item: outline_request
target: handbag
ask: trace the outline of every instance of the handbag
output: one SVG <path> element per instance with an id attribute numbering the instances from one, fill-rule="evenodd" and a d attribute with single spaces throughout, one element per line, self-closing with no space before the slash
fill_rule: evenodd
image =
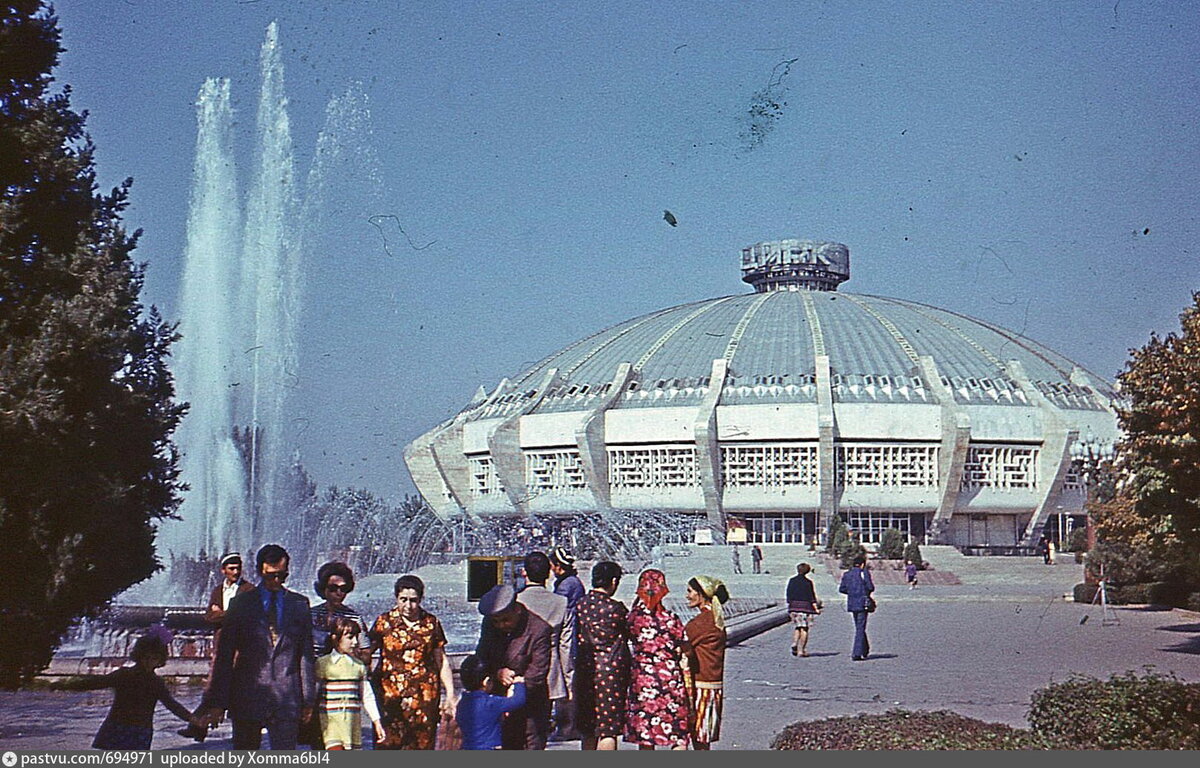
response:
<path id="1" fill-rule="evenodd" d="M 876 611 L 877 605 L 876 601 L 870 595 L 866 595 L 865 610 L 868 613 L 872 613 Z"/>

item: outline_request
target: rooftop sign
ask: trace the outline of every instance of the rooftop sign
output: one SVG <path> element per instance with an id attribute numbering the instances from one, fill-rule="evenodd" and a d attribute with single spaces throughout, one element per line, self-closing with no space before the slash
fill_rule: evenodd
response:
<path id="1" fill-rule="evenodd" d="M 742 249 L 741 267 L 744 281 L 753 285 L 758 292 L 781 290 L 836 290 L 837 285 L 849 278 L 849 252 L 846 246 L 840 243 L 788 239 L 784 240 L 760 242 Z"/>

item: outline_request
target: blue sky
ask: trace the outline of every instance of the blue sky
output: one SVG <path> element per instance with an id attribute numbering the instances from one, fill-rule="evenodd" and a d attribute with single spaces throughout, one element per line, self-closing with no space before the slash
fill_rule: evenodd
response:
<path id="1" fill-rule="evenodd" d="M 1200 281 L 1197 265 L 1200 78 L 1200 7 L 1190 3 L 1050 3 L 1018 2 L 542 3 L 73 0 L 58 6 L 66 50 L 56 76 L 74 88 L 73 105 L 87 111 L 103 185 L 135 177 L 127 224 L 146 230 L 136 255 L 149 264 L 145 299 L 175 317 L 195 138 L 194 98 L 206 77 L 232 77 L 240 146 L 249 152 L 258 85 L 257 56 L 268 23 L 279 20 L 299 174 L 306 173 L 329 98 L 358 80 L 371 102 L 377 168 L 351 162 L 333 188 L 328 237 L 341 244 L 307 263 L 301 382 L 292 410 L 308 425 L 299 439 L 303 460 L 319 483 L 365 487 L 392 501 L 413 490 L 399 453 L 405 443 L 459 409 L 475 391 L 600 328 L 668 305 L 745 291 L 737 270 L 741 246 L 786 237 L 834 240 L 850 246 L 853 277 L 843 290 L 927 302 L 1023 332 L 1110 380 L 1151 331 L 1170 332 Z M 760 142 L 748 141 L 749 109 L 766 92 L 780 107 Z M 392 232 L 386 249 L 371 216 L 394 216 L 412 241 Z M 359 193 L 367 177 L 381 181 L 383 195 L 371 201 Z M 662 220 L 664 208 L 679 218 L 674 229 Z"/>

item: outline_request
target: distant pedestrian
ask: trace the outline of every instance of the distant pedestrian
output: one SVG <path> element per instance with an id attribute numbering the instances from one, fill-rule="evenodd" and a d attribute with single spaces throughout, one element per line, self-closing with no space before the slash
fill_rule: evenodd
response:
<path id="1" fill-rule="evenodd" d="M 687 681 L 690 695 L 690 735 L 694 750 L 710 750 L 713 743 L 719 740 L 723 709 L 723 684 L 725 652 L 727 637 L 723 606 L 729 599 L 729 594 L 723 582 L 710 576 L 700 575 L 688 580 L 686 596 L 688 607 L 698 609 L 698 614 L 686 624 L 683 650 L 688 661 Z"/>
<path id="2" fill-rule="evenodd" d="M 1049 538 L 1043 534 L 1039 540 L 1037 547 L 1037 553 L 1043 557 L 1044 564 L 1052 564 Z"/>
<path id="3" fill-rule="evenodd" d="M 756 574 L 761 574 L 763 570 L 763 553 L 761 547 L 757 544 L 755 544 L 752 549 L 751 553 L 752 559 L 752 571 Z"/>
<path id="4" fill-rule="evenodd" d="M 910 589 L 916 589 L 918 582 L 918 566 L 911 560 L 907 560 L 905 567 L 905 577 Z"/>
<path id="5" fill-rule="evenodd" d="M 869 571 L 865 568 L 866 558 L 861 555 L 854 558 L 852 567 L 843 574 L 838 591 L 847 595 L 847 611 L 852 613 L 855 627 L 855 633 L 851 660 L 866 660 L 869 655 L 870 646 L 866 633 L 867 615 L 874 610 L 874 600 L 871 594 L 874 590 L 874 584 Z"/>
<path id="6" fill-rule="evenodd" d="M 739 545 L 735 543 L 732 546 L 732 568 L 734 574 L 743 574 L 740 555 Z"/>
<path id="7" fill-rule="evenodd" d="M 682 647 L 685 637 L 684 623 L 662 603 L 669 591 L 664 573 L 656 569 L 649 569 L 642 572 L 638 582 L 637 597 L 628 617 L 629 631 L 633 657 L 632 680 L 629 686 L 625 742 L 638 745 L 643 751 L 663 747 L 680 750 L 686 749 L 688 742 L 688 697 L 683 671 Z"/>
<path id="8" fill-rule="evenodd" d="M 1056 558 L 1057 548 L 1055 542 L 1051 540 L 1047 545 L 1047 564 L 1053 565 L 1056 564 Z"/>
<path id="9" fill-rule="evenodd" d="M 626 705 L 631 666 L 626 605 L 614 598 L 622 573 L 620 565 L 610 561 L 600 561 L 592 569 L 592 590 L 579 602 L 577 617 L 578 645 L 575 680 L 576 725 L 582 736 L 582 748 L 586 750 L 617 750 L 617 740 L 624 731 Z"/>
<path id="10" fill-rule="evenodd" d="M 811 571 L 811 566 L 807 563 L 799 563 L 797 567 L 797 573 L 788 582 L 786 592 L 789 616 L 794 624 L 794 634 L 791 652 L 793 656 L 808 657 L 806 649 L 812 624 L 813 618 L 821 612 L 823 605 L 816 595 L 814 586 L 808 575 Z"/>
<path id="11" fill-rule="evenodd" d="M 170 633 L 163 627 L 155 627 L 136 641 L 130 655 L 133 665 L 120 668 L 103 676 L 90 676 L 52 685 L 55 689 L 66 690 L 94 690 L 113 687 L 115 694 L 109 712 L 95 736 L 92 747 L 103 750 L 147 750 L 151 748 L 154 730 L 153 719 L 155 708 L 160 701 L 175 715 L 200 732 L 206 732 L 206 727 L 199 717 L 194 716 L 173 697 L 155 671 L 165 665 L 168 655 L 167 644 Z"/>
<path id="12" fill-rule="evenodd" d="M 526 702 L 526 689 L 524 678 L 520 676 L 513 677 L 512 685 L 507 687 L 507 695 L 492 694 L 493 680 L 483 659 L 476 655 L 470 655 L 463 660 L 459 672 L 464 692 L 459 701 L 455 717 L 462 734 L 462 750 L 496 750 L 502 748 L 502 723 L 506 714 L 522 708 Z"/>

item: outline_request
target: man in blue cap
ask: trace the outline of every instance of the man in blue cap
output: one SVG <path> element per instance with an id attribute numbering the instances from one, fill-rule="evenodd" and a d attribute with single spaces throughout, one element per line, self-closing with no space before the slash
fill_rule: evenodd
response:
<path id="1" fill-rule="evenodd" d="M 517 677 L 523 677 L 526 685 L 526 706 L 510 712 L 502 727 L 502 743 L 505 750 L 545 750 L 547 741 L 550 717 L 550 701 L 547 679 L 550 666 L 552 633 L 551 626 L 516 600 L 516 592 L 510 584 L 499 584 L 481 598 L 478 609 L 483 618 L 480 638 L 476 651 L 497 687 L 494 693 L 504 696 Z"/>

